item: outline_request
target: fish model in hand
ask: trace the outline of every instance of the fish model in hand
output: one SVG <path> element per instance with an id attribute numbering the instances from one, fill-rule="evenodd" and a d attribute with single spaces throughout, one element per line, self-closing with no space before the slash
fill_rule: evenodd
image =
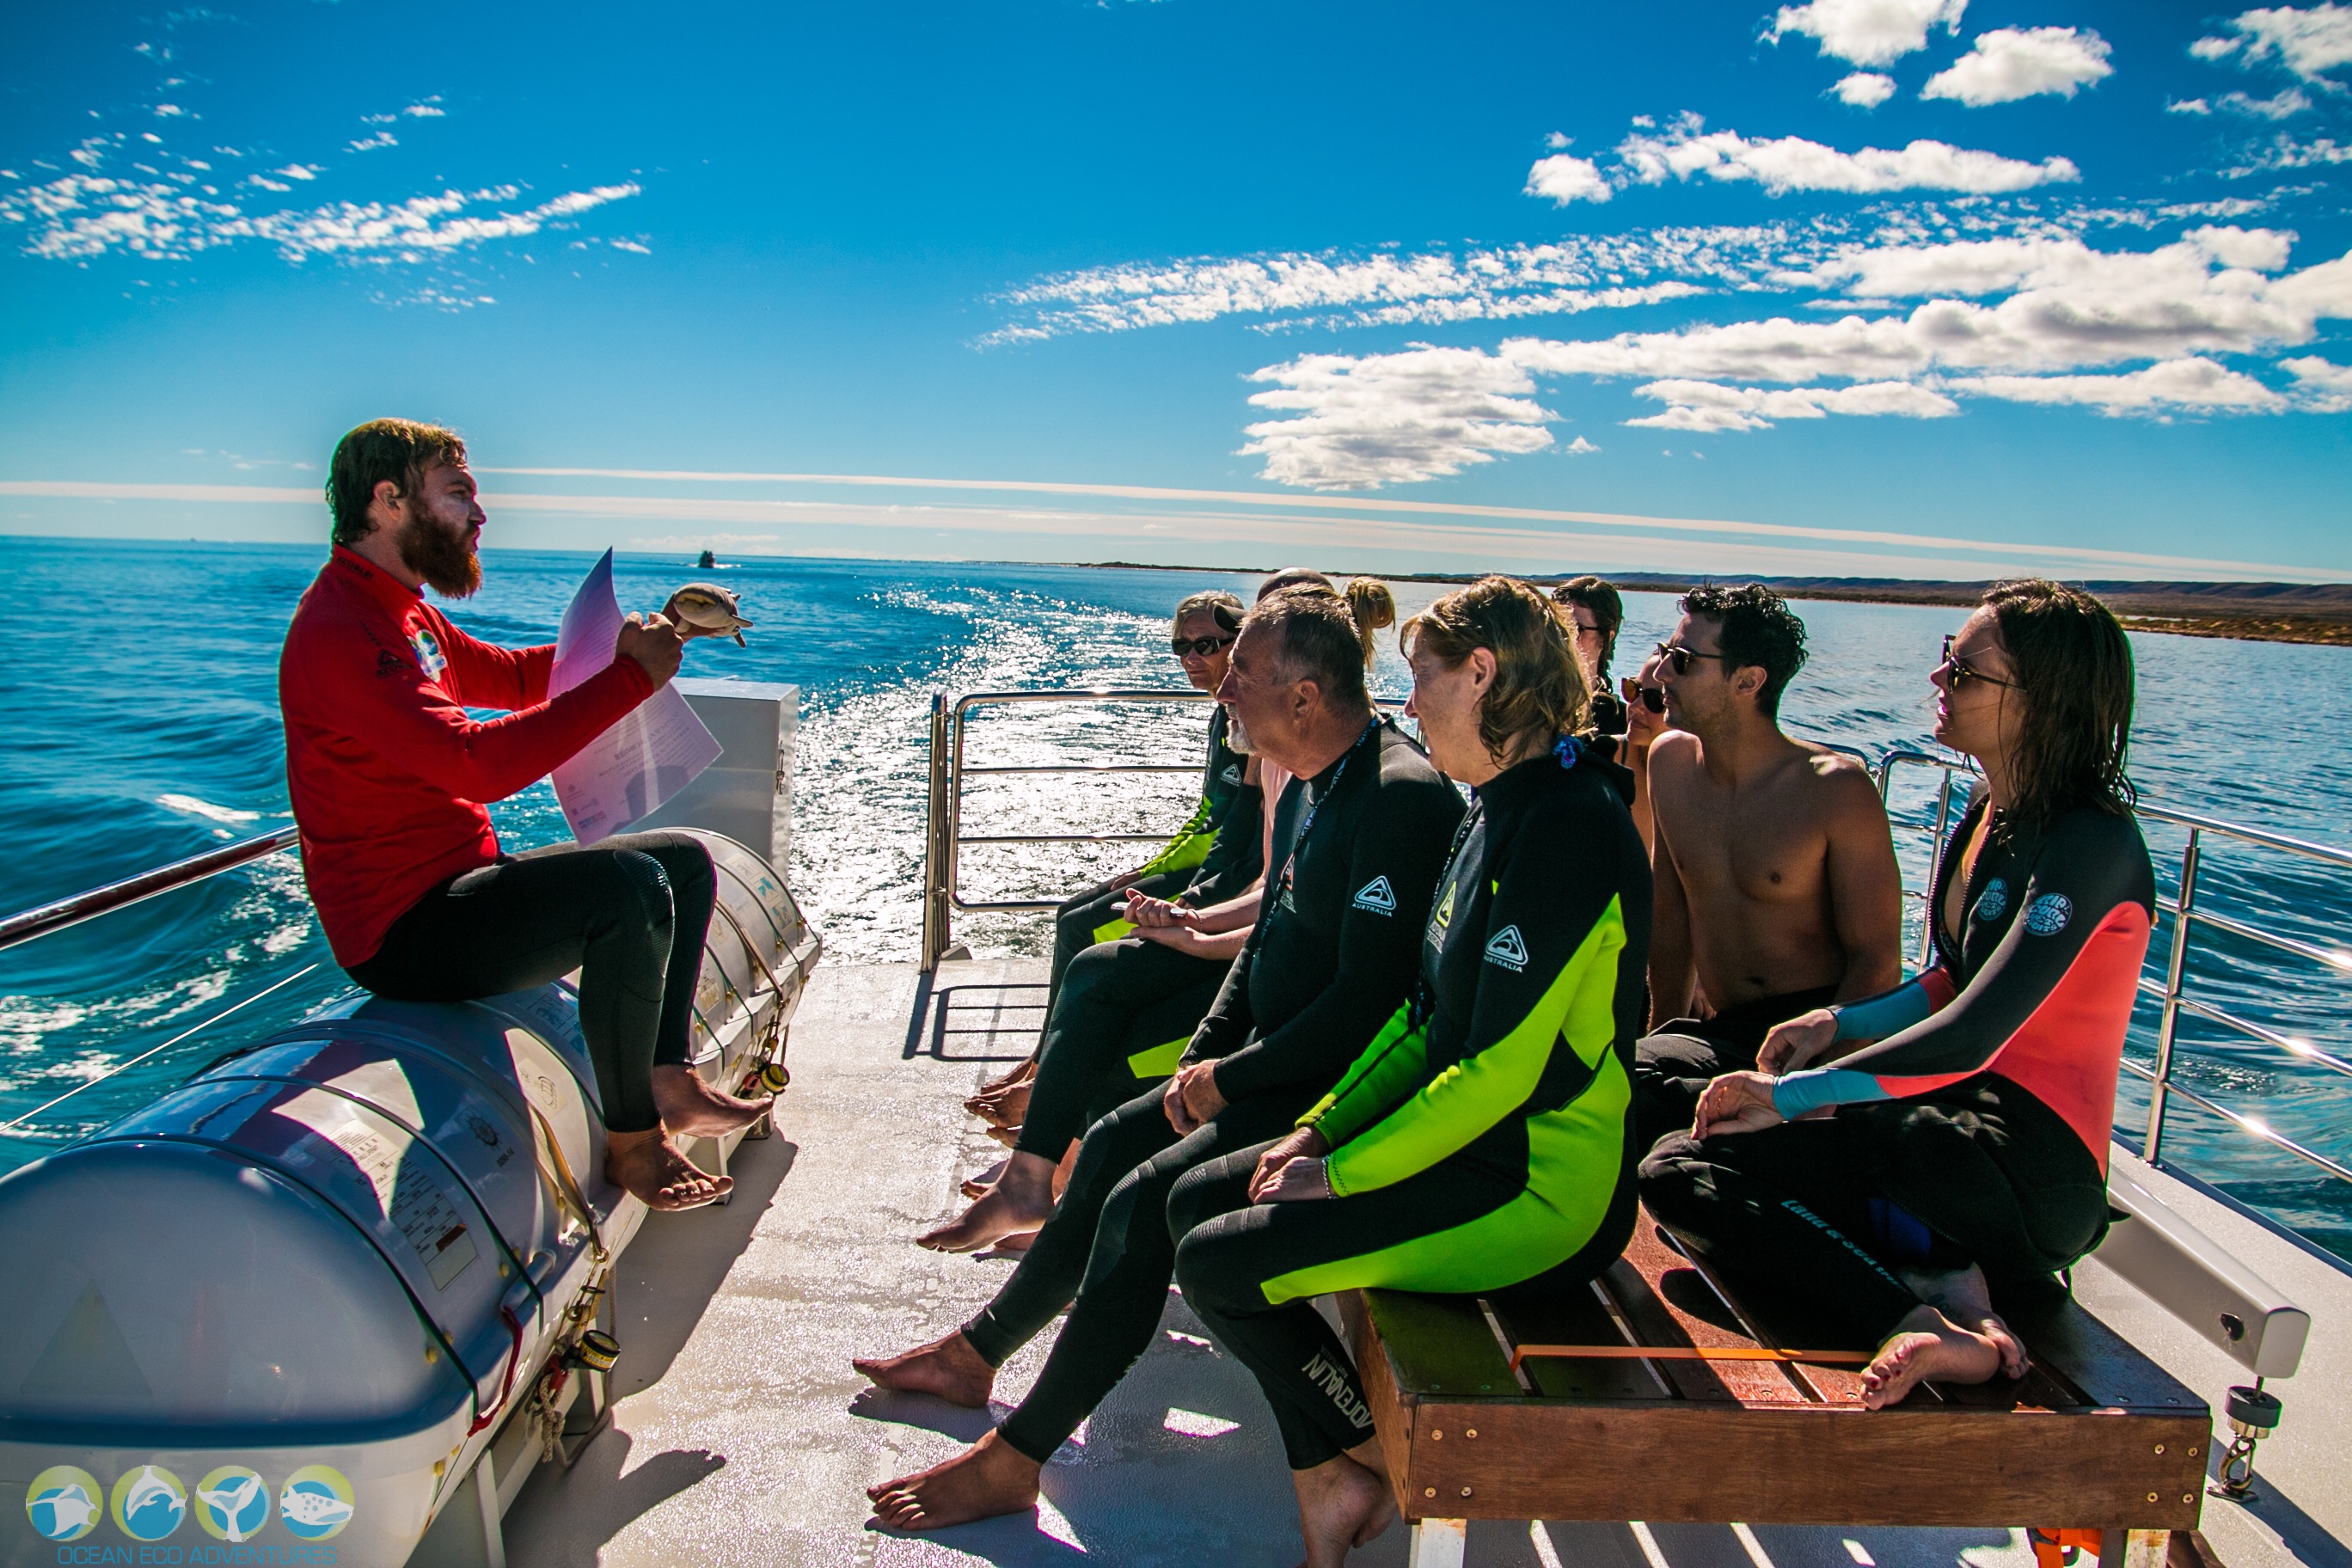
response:
<path id="1" fill-rule="evenodd" d="M 754 624 L 740 615 L 737 595 L 720 584 L 693 582 L 677 590 L 662 611 L 663 616 L 679 627 L 683 637 L 732 637 L 739 646 L 746 646 L 740 631 Z"/>

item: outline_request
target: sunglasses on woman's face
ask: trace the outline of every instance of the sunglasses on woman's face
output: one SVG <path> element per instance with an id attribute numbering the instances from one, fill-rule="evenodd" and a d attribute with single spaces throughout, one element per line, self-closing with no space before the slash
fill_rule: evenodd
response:
<path id="1" fill-rule="evenodd" d="M 1180 658 L 1193 657 L 1206 658 L 1229 647 L 1237 639 L 1232 636 L 1212 636 L 1194 638 L 1173 637 L 1171 642 L 1171 652 Z"/>
<path id="2" fill-rule="evenodd" d="M 1692 661 L 1696 659 L 1722 660 L 1726 658 L 1720 654 L 1701 652 L 1678 644 L 1659 643 L 1655 645 L 1654 657 L 1664 658 L 1674 674 L 1678 677 L 1687 674 Z"/>
<path id="3" fill-rule="evenodd" d="M 2021 689 L 2019 683 L 1986 673 L 1972 667 L 1965 658 L 1956 653 L 1957 634 L 1946 636 L 1943 640 L 1941 660 L 1937 668 L 1948 670 L 1950 685 L 1956 690 L 1969 680 L 2014 689 Z"/>

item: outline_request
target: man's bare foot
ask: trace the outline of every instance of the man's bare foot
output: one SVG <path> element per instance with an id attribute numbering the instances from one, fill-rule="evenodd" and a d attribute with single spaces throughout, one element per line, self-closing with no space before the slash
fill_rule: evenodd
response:
<path id="1" fill-rule="evenodd" d="M 974 1098 L 981 1098 L 1027 1081 L 1034 1078 L 1037 1065 L 1037 1058 L 1034 1056 L 1020 1062 L 1008 1071 L 994 1079 L 984 1081 Z"/>
<path id="2" fill-rule="evenodd" d="M 853 1367 L 880 1387 L 893 1391 L 927 1393 L 965 1408 L 986 1408 L 996 1373 L 980 1355 L 960 1330 L 940 1340 L 893 1357 L 853 1359 Z"/>
<path id="3" fill-rule="evenodd" d="M 1008 1148 L 1016 1148 L 1023 1127 L 1016 1122 L 1011 1125 L 990 1125 L 985 1130 L 986 1136 Z"/>
<path id="4" fill-rule="evenodd" d="M 1396 1517 L 1395 1503 L 1383 1479 L 1352 1459 L 1343 1456 L 1293 1474 L 1306 1549 L 1305 1568 L 1339 1568 L 1350 1549 L 1376 1539 Z"/>
<path id="5" fill-rule="evenodd" d="M 955 1221 L 919 1237 L 919 1245 L 936 1250 L 953 1252 L 978 1251 L 1009 1236 L 1039 1229 L 1054 1211 L 1053 1180 L 1054 1167 L 1040 1156 L 1016 1152 L 1008 1162 L 1001 1178 Z"/>
<path id="6" fill-rule="evenodd" d="M 1032 1084 L 1024 1080 L 1001 1089 L 984 1092 L 966 1101 L 966 1109 L 984 1121 L 998 1126 L 1017 1126 L 1024 1119 L 1031 1097 Z"/>
<path id="7" fill-rule="evenodd" d="M 1979 1268 L 1972 1264 L 1964 1270 L 1931 1275 L 1905 1270 L 1901 1277 L 1923 1300 L 1939 1310 L 1948 1321 L 1990 1340 L 2001 1353 L 2001 1375 L 2011 1380 L 2022 1377 L 2031 1365 L 2030 1355 L 2013 1332 L 1991 1307 L 1989 1284 Z"/>
<path id="8" fill-rule="evenodd" d="M 1924 1304 L 1901 1321 L 1863 1374 L 1864 1407 L 1877 1410 L 1900 1402 L 1923 1380 L 1962 1384 L 1987 1383 L 2001 1370 L 2002 1352 L 1990 1338 L 1955 1324 L 1935 1307 Z"/>
<path id="9" fill-rule="evenodd" d="M 653 1099 L 665 1128 L 674 1134 L 689 1137 L 719 1137 L 751 1125 L 771 1108 L 772 1097 L 753 1100 L 735 1098 L 709 1086 L 691 1068 L 682 1065 L 665 1065 L 653 1068 L 651 1082 Z"/>
<path id="10" fill-rule="evenodd" d="M 960 1189 L 963 1196 L 969 1199 L 976 1199 L 985 1194 L 1001 1178 L 1009 1162 L 1001 1160 L 979 1174 L 961 1183 Z"/>
<path id="11" fill-rule="evenodd" d="M 732 1190 L 732 1178 L 704 1173 L 670 1145 L 663 1131 L 657 1128 L 639 1132 L 609 1132 L 604 1171 L 607 1179 L 644 1202 L 650 1210 L 675 1211 L 707 1205 Z"/>
<path id="12" fill-rule="evenodd" d="M 961 1455 L 921 1472 L 866 1489 L 874 1509 L 871 1523 L 897 1530 L 930 1531 L 1034 1508 L 1038 1499 L 1040 1466 L 1002 1441 L 1000 1434 L 992 1430 Z"/>

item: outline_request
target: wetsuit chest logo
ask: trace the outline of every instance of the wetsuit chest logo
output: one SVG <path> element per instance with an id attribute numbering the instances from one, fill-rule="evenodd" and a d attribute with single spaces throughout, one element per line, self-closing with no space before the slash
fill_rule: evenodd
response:
<path id="1" fill-rule="evenodd" d="M 1485 947 L 1484 959 L 1515 973 L 1522 972 L 1528 960 L 1528 953 L 1519 929 L 1515 924 L 1507 927 L 1494 936 Z"/>
<path id="2" fill-rule="evenodd" d="M 1221 782 L 1228 785 L 1238 786 L 1243 781 L 1243 773 L 1238 764 L 1228 764 L 1220 775 Z"/>
<path id="3" fill-rule="evenodd" d="M 1994 878 L 1988 881 L 1979 897 L 1974 910 L 1974 917 L 1978 921 L 1988 922 L 1999 920 L 2008 910 L 2010 895 L 2005 880 L 2000 878 Z"/>
<path id="4" fill-rule="evenodd" d="M 409 637 L 410 645 L 426 679 L 435 680 L 446 668 L 447 660 L 430 628 L 420 626 Z"/>
<path id="5" fill-rule="evenodd" d="M 1353 908 L 1386 916 L 1394 914 L 1396 907 L 1396 899 L 1389 879 L 1383 875 L 1377 877 L 1356 894 L 1351 901 Z"/>
<path id="6" fill-rule="evenodd" d="M 1431 946 L 1441 948 L 1454 909 L 1455 896 L 1454 885 L 1449 881 L 1445 887 L 1444 897 L 1433 912 L 1425 933 L 1425 939 Z"/>
<path id="7" fill-rule="evenodd" d="M 2038 936 L 2052 936 L 2063 931 L 2071 921 L 2074 908 L 2071 900 L 2064 895 L 2053 893 L 2035 899 L 2025 911 L 2024 923 L 2029 933 Z"/>

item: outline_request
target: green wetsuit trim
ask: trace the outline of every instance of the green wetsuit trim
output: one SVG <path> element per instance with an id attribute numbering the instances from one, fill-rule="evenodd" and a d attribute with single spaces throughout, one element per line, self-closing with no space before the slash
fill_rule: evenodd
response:
<path id="1" fill-rule="evenodd" d="M 1189 1034 L 1128 1057 L 1127 1063 L 1130 1072 L 1139 1079 L 1171 1077 L 1181 1064 L 1181 1055 L 1192 1037 Z"/>

